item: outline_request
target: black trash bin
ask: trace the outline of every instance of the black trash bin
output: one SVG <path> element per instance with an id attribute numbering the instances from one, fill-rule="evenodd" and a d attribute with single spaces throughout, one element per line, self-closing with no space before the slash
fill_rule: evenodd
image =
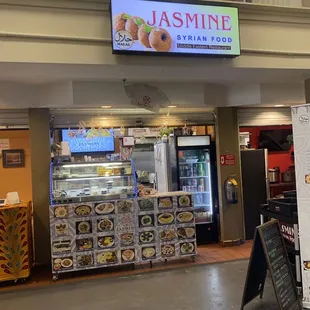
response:
<path id="1" fill-rule="evenodd" d="M 279 198 L 269 199 L 268 201 L 269 211 L 272 212 L 286 216 L 292 217 L 294 212 L 297 212 L 297 199 L 295 198 L 290 198 L 284 197 L 286 198 Z"/>

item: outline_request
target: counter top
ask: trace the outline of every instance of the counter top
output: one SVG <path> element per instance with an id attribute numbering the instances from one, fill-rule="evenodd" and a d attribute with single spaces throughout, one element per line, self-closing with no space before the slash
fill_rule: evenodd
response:
<path id="1" fill-rule="evenodd" d="M 282 183 L 270 183 L 270 187 L 278 187 L 291 186 L 295 186 L 295 182 L 284 182 Z"/>
<path id="2" fill-rule="evenodd" d="M 158 192 L 155 194 L 146 196 L 138 197 L 141 198 L 147 198 L 151 197 L 149 198 L 156 197 L 165 197 L 178 196 L 187 195 L 191 195 L 192 193 L 180 191 L 176 191 L 172 192 Z"/>

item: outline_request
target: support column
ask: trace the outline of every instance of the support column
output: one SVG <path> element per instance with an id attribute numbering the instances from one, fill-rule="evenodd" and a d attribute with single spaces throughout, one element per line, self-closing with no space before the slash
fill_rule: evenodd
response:
<path id="1" fill-rule="evenodd" d="M 28 116 L 29 114 L 30 139 L 31 163 L 33 196 L 34 216 L 34 232 L 35 262 L 38 264 L 43 264 L 50 263 L 50 255 L 49 210 L 49 178 L 50 156 L 50 133 L 49 129 L 50 125 L 50 118 L 49 109 L 29 109 Z"/>
<path id="2" fill-rule="evenodd" d="M 220 237 L 222 245 L 229 245 L 240 244 L 244 239 L 244 221 L 243 212 L 242 193 L 241 170 L 240 156 L 239 137 L 239 129 L 237 112 L 237 108 L 226 108 L 217 108 L 215 112 L 216 114 L 216 134 L 217 156 L 218 182 L 220 211 Z M 238 182 L 239 189 L 238 194 L 238 204 L 229 204 L 226 202 L 224 190 L 224 181 L 231 175 L 237 175 L 235 177 Z M 220 159 L 220 155 L 227 155 L 230 154 L 235 156 L 235 165 L 222 165 Z"/>

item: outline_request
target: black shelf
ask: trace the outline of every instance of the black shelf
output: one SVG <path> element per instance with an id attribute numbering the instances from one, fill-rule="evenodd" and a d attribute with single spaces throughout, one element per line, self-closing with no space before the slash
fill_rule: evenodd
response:
<path id="1" fill-rule="evenodd" d="M 264 205 L 261 209 L 260 213 L 264 216 L 271 218 L 277 219 L 282 222 L 289 224 L 298 224 L 298 216 L 297 212 L 294 212 L 292 217 L 286 216 L 273 212 L 269 211 L 269 210 L 264 208 Z"/>

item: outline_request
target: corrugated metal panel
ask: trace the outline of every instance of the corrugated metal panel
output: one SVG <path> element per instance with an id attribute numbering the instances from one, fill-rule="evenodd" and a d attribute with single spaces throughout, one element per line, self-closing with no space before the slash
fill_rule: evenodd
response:
<path id="1" fill-rule="evenodd" d="M 277 125 L 292 124 L 291 113 L 291 108 L 242 108 L 238 110 L 238 114 L 239 126 L 260 126 Z"/>
<path id="2" fill-rule="evenodd" d="M 64 127 L 77 127 L 80 121 L 84 120 L 88 126 L 102 124 L 103 126 L 114 127 L 124 126 L 127 127 L 133 127 L 140 122 L 144 126 L 159 126 L 165 123 L 169 126 L 185 125 L 185 121 L 188 125 L 203 124 L 214 124 L 214 118 L 212 112 L 190 113 L 172 113 L 168 116 L 165 114 L 141 114 L 142 111 L 136 114 L 122 114 L 106 112 L 101 110 L 101 115 L 97 112 L 92 111 L 70 110 L 60 110 L 52 110 L 50 114 L 54 116 L 54 125 L 59 128 Z M 290 108 L 242 108 L 238 109 L 239 126 L 262 126 L 284 124 L 291 124 L 291 113 Z M 28 117 L 28 109 L 21 109 L 19 110 L 0 110 L 0 128 L 27 128 L 29 124 Z"/>
<path id="3" fill-rule="evenodd" d="M 17 110 L 11 109 L 13 110 L 1 110 L 0 113 L 0 129 L 15 128 L 29 128 L 28 111 L 27 109 L 15 109 Z"/>

